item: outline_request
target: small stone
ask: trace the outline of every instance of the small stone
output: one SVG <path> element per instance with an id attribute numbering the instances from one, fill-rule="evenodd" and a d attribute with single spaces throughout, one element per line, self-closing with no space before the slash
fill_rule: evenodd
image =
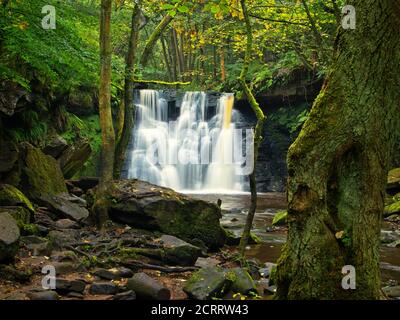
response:
<path id="1" fill-rule="evenodd" d="M 384 287 L 383 290 L 385 294 L 389 297 L 394 298 L 399 298 L 400 296 L 400 286 L 394 286 L 392 287 Z"/>
<path id="2" fill-rule="evenodd" d="M 118 286 L 112 283 L 108 282 L 101 282 L 97 283 L 94 283 L 90 286 L 89 291 L 90 294 L 97 295 L 113 295 L 117 293 L 118 293 Z"/>
<path id="3" fill-rule="evenodd" d="M 29 296 L 30 300 L 58 300 L 59 298 L 59 294 L 58 296 L 57 292 L 50 290 L 46 291 L 44 291 L 34 292 L 28 293 L 28 298 Z"/>
<path id="4" fill-rule="evenodd" d="M 56 282 L 56 289 L 55 289 L 58 293 L 65 294 L 72 292 L 83 293 L 87 284 L 84 281 L 80 280 L 75 280 L 57 279 Z"/>
<path id="5" fill-rule="evenodd" d="M 79 224 L 69 219 L 60 219 L 55 222 L 55 227 L 59 229 L 77 229 L 79 228 Z"/>
<path id="6" fill-rule="evenodd" d="M 136 295 L 134 291 L 130 290 L 128 291 L 116 294 L 113 298 L 113 300 L 136 300 Z"/>
<path id="7" fill-rule="evenodd" d="M 123 278 L 129 278 L 133 276 L 133 271 L 127 268 L 121 267 L 120 268 L 104 269 L 97 269 L 94 273 L 94 275 L 107 280 L 117 280 Z"/>
<path id="8" fill-rule="evenodd" d="M 205 258 L 199 257 L 196 262 L 195 265 L 197 267 L 203 268 L 208 267 L 214 267 L 221 263 L 219 260 L 212 258 Z"/>

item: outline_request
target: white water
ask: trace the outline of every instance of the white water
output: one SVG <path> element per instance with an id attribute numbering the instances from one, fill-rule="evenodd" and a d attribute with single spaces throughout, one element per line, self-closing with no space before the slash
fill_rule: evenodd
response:
<path id="1" fill-rule="evenodd" d="M 228 193 L 243 191 L 243 176 L 235 175 L 235 168 L 239 165 L 234 164 L 235 152 L 242 152 L 242 147 L 234 148 L 234 134 L 235 124 L 232 120 L 233 95 L 223 94 L 220 98 L 216 109 L 208 109 L 206 92 L 186 92 L 183 98 L 178 119 L 172 119 L 168 113 L 168 104 L 161 96 L 159 92 L 154 90 L 140 90 L 139 101 L 137 105 L 137 110 L 135 127 L 132 133 L 133 144 L 128 153 L 128 178 L 140 179 L 151 183 L 185 192 L 196 192 Z M 213 115 L 207 121 L 207 115 L 211 110 L 215 110 Z"/>

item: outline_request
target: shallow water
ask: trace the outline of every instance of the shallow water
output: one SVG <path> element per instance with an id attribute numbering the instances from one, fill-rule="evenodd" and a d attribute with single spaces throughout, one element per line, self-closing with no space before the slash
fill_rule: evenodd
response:
<path id="1" fill-rule="evenodd" d="M 285 228 L 267 229 L 271 224 L 273 217 L 276 212 L 286 208 L 286 198 L 284 194 L 280 193 L 266 193 L 259 194 L 257 210 L 254 222 L 253 232 L 261 238 L 263 243 L 249 246 L 246 254 L 248 258 L 256 258 L 262 262 L 276 262 L 280 255 L 281 249 L 286 240 L 286 232 Z M 245 194 L 232 194 L 228 195 L 218 194 L 192 194 L 192 196 L 215 203 L 218 199 L 222 199 L 222 206 L 223 216 L 221 224 L 239 236 L 241 234 L 245 221 L 247 210 L 250 204 L 250 194 Z M 396 281 L 400 284 L 400 248 L 391 248 L 382 246 L 380 251 L 381 259 L 380 263 L 382 275 L 382 283 L 384 284 L 392 280 Z M 388 224 L 384 222 L 383 229 L 386 230 L 389 228 Z"/>

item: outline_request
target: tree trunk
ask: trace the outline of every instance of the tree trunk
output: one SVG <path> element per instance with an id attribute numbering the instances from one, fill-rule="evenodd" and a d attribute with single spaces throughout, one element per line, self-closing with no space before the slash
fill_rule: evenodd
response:
<path id="1" fill-rule="evenodd" d="M 220 65 L 221 81 L 224 82 L 226 78 L 225 63 L 225 51 L 223 45 L 220 49 L 219 54 L 220 52 Z"/>
<path id="2" fill-rule="evenodd" d="M 119 178 L 125 158 L 126 149 L 129 142 L 131 133 L 134 123 L 134 114 L 135 116 L 134 107 L 134 85 L 133 80 L 135 68 L 135 60 L 137 48 L 140 23 L 140 9 L 139 4 L 136 4 L 133 10 L 132 15 L 131 29 L 126 60 L 125 73 L 124 98 L 124 117 L 123 128 L 120 140 L 118 142 L 116 150 L 115 166 L 114 167 L 115 171 L 114 174 L 115 178 Z"/>
<path id="3" fill-rule="evenodd" d="M 264 124 L 266 120 L 263 112 L 246 82 L 246 78 L 250 64 L 253 45 L 253 39 L 251 22 L 249 17 L 245 0 L 241 0 L 241 5 L 246 26 L 246 33 L 247 39 L 245 56 L 239 80 L 242 86 L 244 92 L 256 116 L 257 120 L 256 126 L 254 132 L 254 148 L 253 163 L 254 167 L 252 172 L 249 177 L 251 196 L 251 202 L 244 229 L 239 245 L 239 249 L 241 257 L 244 257 L 245 249 L 249 239 L 257 206 L 256 171 L 256 166 L 259 150 L 262 140 L 262 133 Z"/>
<path id="4" fill-rule="evenodd" d="M 169 24 L 173 19 L 173 17 L 168 14 L 167 14 L 157 26 L 156 28 L 150 36 L 146 44 L 141 57 L 140 63 L 143 68 L 146 66 L 149 59 L 149 57 L 157 41 L 160 37 Z"/>
<path id="5" fill-rule="evenodd" d="M 387 0 L 356 0 L 350 2 L 357 10 L 357 26 L 355 30 L 340 30 L 336 42 L 336 49 L 333 68 L 319 96 L 314 103 L 311 113 L 300 134 L 288 151 L 288 218 L 289 228 L 288 239 L 278 263 L 277 274 L 277 299 L 376 299 L 380 298 L 379 240 L 387 174 L 400 123 L 400 77 L 398 72 L 400 63 L 400 42 L 398 36 L 400 29 L 400 6 L 398 2 Z M 356 289 L 343 290 L 342 285 L 342 268 L 346 265 L 354 266 L 356 274 Z"/>
<path id="6" fill-rule="evenodd" d="M 108 219 L 107 208 L 107 203 L 105 195 L 106 191 L 112 183 L 113 175 L 115 140 L 115 135 L 113 127 L 111 108 L 111 59 L 112 55 L 111 44 L 111 18 L 112 0 L 102 0 L 101 5 L 100 32 L 100 57 L 101 65 L 99 99 L 99 108 L 101 132 L 102 137 L 101 160 L 101 172 L 100 179 L 96 195 L 96 199 L 93 208 L 94 217 L 97 227 L 101 229 L 103 224 Z"/>

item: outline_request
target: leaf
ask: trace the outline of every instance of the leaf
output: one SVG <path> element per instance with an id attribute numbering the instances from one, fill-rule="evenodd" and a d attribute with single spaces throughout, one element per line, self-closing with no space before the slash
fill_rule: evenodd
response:
<path id="1" fill-rule="evenodd" d="M 174 9 L 174 5 L 168 4 L 164 4 L 160 7 L 164 10 L 169 10 Z"/>
<path id="2" fill-rule="evenodd" d="M 340 231 L 335 234 L 336 239 L 342 239 L 344 235 L 344 231 Z"/>
<path id="3" fill-rule="evenodd" d="M 189 8 L 187 6 L 183 5 L 178 7 L 178 11 L 182 13 L 185 13 L 189 12 Z"/>
<path id="4" fill-rule="evenodd" d="M 177 12 L 173 10 L 169 10 L 171 11 L 168 11 L 168 13 L 171 17 L 175 17 L 177 13 Z"/>

